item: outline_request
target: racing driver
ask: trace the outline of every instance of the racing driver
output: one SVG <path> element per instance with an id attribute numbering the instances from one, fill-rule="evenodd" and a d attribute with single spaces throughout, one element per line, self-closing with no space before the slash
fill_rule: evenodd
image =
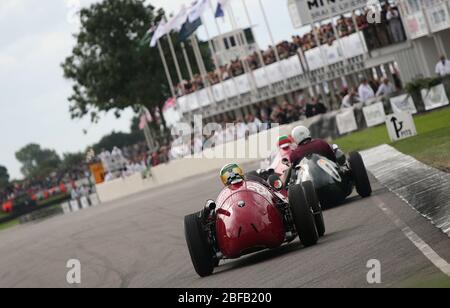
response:
<path id="1" fill-rule="evenodd" d="M 294 165 L 298 164 L 305 157 L 310 154 L 318 154 L 325 157 L 334 162 L 336 162 L 336 156 L 335 152 L 331 146 L 325 141 L 321 139 L 313 139 L 309 129 L 303 126 L 299 126 L 294 128 L 292 132 L 292 137 L 295 143 L 298 145 L 297 148 L 292 151 L 290 155 L 290 162 Z"/>

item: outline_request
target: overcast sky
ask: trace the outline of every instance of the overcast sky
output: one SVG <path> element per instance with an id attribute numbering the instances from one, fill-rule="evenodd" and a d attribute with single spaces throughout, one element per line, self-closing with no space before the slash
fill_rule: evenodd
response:
<path id="1" fill-rule="evenodd" d="M 75 42 L 72 36 L 78 30 L 74 14 L 80 7 L 89 5 L 98 0 L 0 0 L 0 165 L 6 165 L 12 178 L 21 178 L 20 165 L 16 160 L 14 153 L 23 146 L 32 142 L 37 143 L 47 148 L 55 149 L 59 154 L 83 150 L 113 130 L 118 131 L 129 131 L 132 112 L 127 110 L 119 120 L 112 114 L 104 115 L 100 123 L 94 125 L 88 120 L 70 120 L 68 98 L 71 93 L 71 83 L 63 78 L 60 65 L 69 54 Z M 292 26 L 287 9 L 287 0 L 263 0 L 276 41 L 287 39 L 297 32 Z M 245 0 L 249 7 L 255 27 L 257 41 L 263 48 L 270 43 L 270 37 L 265 27 L 258 0 Z M 168 13 L 176 12 L 183 3 L 189 5 L 192 0 L 150 0 L 155 7 L 164 7 Z M 239 27 L 247 27 L 249 24 L 243 11 L 242 0 L 231 0 Z M 205 17 L 211 35 L 217 34 L 216 27 L 213 21 L 212 13 L 208 11 Z M 218 21 L 223 31 L 232 30 L 226 19 Z M 200 37 L 205 37 L 204 30 L 200 29 Z M 83 130 L 89 131 L 84 135 Z M 212 0 L 215 6 L 216 0 Z"/>

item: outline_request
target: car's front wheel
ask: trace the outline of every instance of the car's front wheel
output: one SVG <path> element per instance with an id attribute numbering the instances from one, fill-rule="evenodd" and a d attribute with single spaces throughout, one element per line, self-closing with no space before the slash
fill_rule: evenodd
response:
<path id="1" fill-rule="evenodd" d="M 304 246 L 308 247 L 317 244 L 319 237 L 312 211 L 307 201 L 302 185 L 293 185 L 289 187 L 289 202 L 295 226 L 298 233 L 300 239 Z"/>
<path id="2" fill-rule="evenodd" d="M 208 243 L 207 236 L 205 232 L 202 227 L 201 222 L 199 217 L 199 213 L 185 216 L 185 235 L 187 244 L 190 254 L 193 265 L 195 270 L 200 277 L 206 277 L 212 274 L 217 263 L 213 254 L 213 250 Z"/>

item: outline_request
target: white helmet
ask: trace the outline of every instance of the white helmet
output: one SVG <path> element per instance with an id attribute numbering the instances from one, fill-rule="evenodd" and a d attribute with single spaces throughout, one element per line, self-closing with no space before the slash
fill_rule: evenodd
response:
<path id="1" fill-rule="evenodd" d="M 294 139 L 295 143 L 299 145 L 309 139 L 312 139 L 311 134 L 309 129 L 303 126 L 299 126 L 295 128 L 294 128 L 292 132 L 292 138 Z"/>

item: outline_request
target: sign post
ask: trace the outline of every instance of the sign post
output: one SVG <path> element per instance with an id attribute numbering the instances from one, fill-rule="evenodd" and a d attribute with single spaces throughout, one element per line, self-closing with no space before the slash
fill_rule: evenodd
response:
<path id="1" fill-rule="evenodd" d="M 386 117 L 386 124 L 390 139 L 394 142 L 412 137 L 417 135 L 417 131 L 412 114 L 403 112 L 401 113 L 397 113 L 390 115 Z"/>

